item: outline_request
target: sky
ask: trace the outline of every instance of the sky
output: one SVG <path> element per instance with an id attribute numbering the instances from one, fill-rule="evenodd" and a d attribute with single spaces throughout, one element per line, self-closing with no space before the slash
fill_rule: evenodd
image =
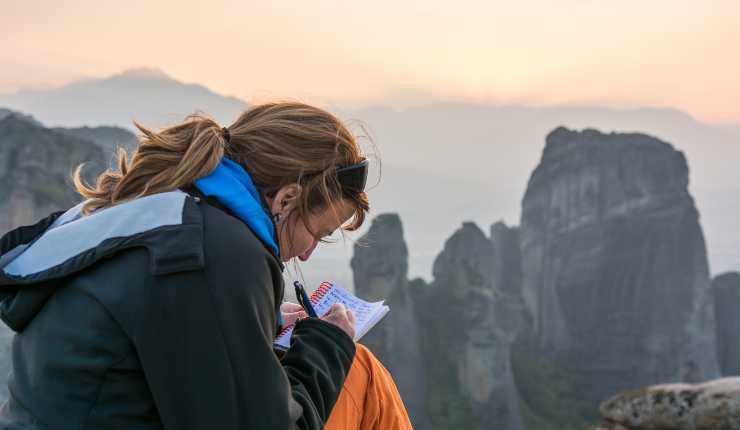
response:
<path id="1" fill-rule="evenodd" d="M 590 1 L 586 0 L 518 1 L 419 1 L 375 0 L 371 2 L 332 1 L 158 0 L 69 0 L 0 0 L 0 94 L 24 88 L 49 88 L 82 78 L 105 77 L 134 67 L 156 67 L 178 80 L 203 84 L 217 92 L 255 102 L 275 98 L 289 98 L 346 108 L 387 105 L 399 108 L 439 101 L 479 103 L 539 105 L 598 105 L 625 108 L 645 106 L 678 108 L 705 122 L 740 124 L 740 0 L 654 0 Z"/>

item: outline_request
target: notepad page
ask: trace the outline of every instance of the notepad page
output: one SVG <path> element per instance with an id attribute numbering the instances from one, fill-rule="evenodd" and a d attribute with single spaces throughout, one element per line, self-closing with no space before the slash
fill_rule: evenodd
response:
<path id="1" fill-rule="evenodd" d="M 382 304 L 384 302 L 376 302 L 381 304 L 381 305 L 377 310 L 373 312 L 373 316 L 366 322 L 361 326 L 356 326 L 356 333 L 355 340 L 359 340 L 361 338 L 375 326 L 390 310 L 388 306 Z"/>
<path id="2" fill-rule="evenodd" d="M 389 310 L 388 306 L 384 305 L 384 301 L 370 302 L 360 299 L 349 292 L 334 284 L 325 282 L 311 295 L 311 301 L 318 316 L 324 316 L 334 303 L 342 303 L 355 314 L 355 335 L 354 340 L 358 340 L 372 328 Z M 274 346 L 279 349 L 286 350 L 289 348 L 293 329 L 293 325 L 286 327 L 274 342 Z"/>

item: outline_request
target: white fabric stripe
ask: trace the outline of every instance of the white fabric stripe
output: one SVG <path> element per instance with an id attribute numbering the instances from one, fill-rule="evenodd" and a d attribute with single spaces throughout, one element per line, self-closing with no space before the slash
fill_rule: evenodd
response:
<path id="1" fill-rule="evenodd" d="M 0 257 L 0 268 L 4 267 L 8 264 L 24 251 L 24 250 L 31 245 L 27 244 L 20 244 L 10 250 L 1 256 Z"/>
<path id="2" fill-rule="evenodd" d="M 80 217 L 82 207 L 85 203 L 83 202 L 71 208 L 64 213 L 55 220 L 49 228 L 52 229 L 72 221 Z"/>
<path id="3" fill-rule="evenodd" d="M 47 229 L 45 232 L 58 226 L 71 221 L 79 217 L 83 203 L 81 203 L 76 206 L 71 208 L 58 217 Z M 23 244 L 18 245 L 1 256 L 0 257 L 0 269 L 2 269 L 12 261 L 34 242 Z"/>
<path id="4" fill-rule="evenodd" d="M 95 212 L 91 215 L 75 219 L 75 214 L 72 209 L 60 217 L 58 225 L 51 227 L 37 240 L 3 269 L 6 274 L 14 276 L 25 276 L 44 271 L 62 263 L 68 259 L 96 246 L 108 239 L 118 237 L 127 237 L 162 226 L 181 224 L 184 203 L 187 195 L 180 191 L 166 192 L 140 198 Z"/>

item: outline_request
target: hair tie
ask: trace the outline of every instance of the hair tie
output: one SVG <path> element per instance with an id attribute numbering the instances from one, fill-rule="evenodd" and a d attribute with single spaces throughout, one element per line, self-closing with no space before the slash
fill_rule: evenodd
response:
<path id="1" fill-rule="evenodd" d="M 223 127 L 222 130 L 223 134 L 222 132 L 223 137 L 227 144 L 231 143 L 230 142 L 230 133 L 227 127 Z"/>

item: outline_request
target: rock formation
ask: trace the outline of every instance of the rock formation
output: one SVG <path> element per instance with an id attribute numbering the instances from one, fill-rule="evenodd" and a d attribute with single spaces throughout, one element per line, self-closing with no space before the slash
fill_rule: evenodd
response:
<path id="1" fill-rule="evenodd" d="M 715 277 L 712 281 L 717 327 L 718 356 L 722 375 L 740 375 L 740 273 L 730 272 Z"/>
<path id="2" fill-rule="evenodd" d="M 740 377 L 719 379 L 699 384 L 682 384 L 678 383 L 652 386 L 619 394 L 602 403 L 600 410 L 601 416 L 610 423 L 632 430 L 658 430 L 662 429 L 683 430 L 740 430 Z"/>
<path id="3" fill-rule="evenodd" d="M 363 337 L 362 341 L 383 363 L 393 376 L 415 428 L 429 428 L 428 414 L 426 408 L 426 363 L 428 358 L 424 356 L 421 347 L 421 335 L 416 318 L 415 302 L 410 297 L 407 277 L 408 273 L 408 254 L 400 218 L 395 214 L 382 214 L 374 219 L 368 232 L 356 243 L 351 263 L 356 294 L 369 301 L 385 300 L 392 310 L 376 327 Z"/>
<path id="4" fill-rule="evenodd" d="M 448 423 L 448 428 L 460 428 L 472 425 L 476 428 L 522 429 L 523 425 L 517 392 L 511 367 L 510 348 L 521 324 L 522 303 L 519 298 L 496 285 L 496 250 L 493 244 L 474 223 L 467 222 L 445 242 L 443 252 L 436 258 L 433 268 L 434 280 L 428 287 L 425 299 L 425 315 L 423 326 L 430 331 L 425 338 L 428 351 L 439 351 L 430 371 L 430 379 L 436 382 L 445 381 L 445 393 L 439 393 L 431 403 L 432 415 L 439 415 L 440 410 L 448 410 L 463 401 L 469 409 L 470 418 Z"/>
<path id="5" fill-rule="evenodd" d="M 584 378 L 583 393 L 596 403 L 612 393 L 654 383 L 677 381 L 695 382 L 718 376 L 713 309 L 704 239 L 693 199 L 688 191 L 688 168 L 684 155 L 668 144 L 642 134 L 603 134 L 595 130 L 571 131 L 561 127 L 548 134 L 541 161 L 532 174 L 523 200 L 520 232 L 522 254 L 523 292 L 532 316 L 537 343 L 545 356 L 565 364 Z"/>
<path id="6" fill-rule="evenodd" d="M 494 255 L 493 257 L 495 269 L 494 272 L 494 283 L 499 290 L 517 296 L 521 296 L 521 284 L 522 280 L 519 229 L 506 226 L 503 222 L 500 221 L 493 224 L 490 229 L 490 239 L 493 244 Z"/>
<path id="7" fill-rule="evenodd" d="M 51 130 L 21 115 L 8 114 L 0 120 L 0 182 L 4 185 L 0 190 L 0 234 L 20 225 L 29 224 L 47 215 L 51 212 L 68 208 L 80 201 L 71 184 L 71 172 L 78 163 L 86 162 L 85 177 L 89 180 L 106 165 L 104 151 L 91 142 Z"/>
<path id="8" fill-rule="evenodd" d="M 370 300 L 386 298 L 391 310 L 387 317 L 363 339 L 392 373 L 417 428 L 494 428 L 508 430 L 520 430 L 524 428 L 511 366 L 510 347 L 522 325 L 524 305 L 517 291 L 520 280 L 517 231 L 499 223 L 491 227 L 493 242 L 473 223 L 466 223 L 447 240 L 443 251 L 434 263 L 434 280 L 430 285 L 420 279 L 407 281 L 407 252 L 400 220 L 397 215 L 381 215 L 374 219 L 371 228 L 355 247 L 352 263 L 355 288 L 358 295 Z"/>

